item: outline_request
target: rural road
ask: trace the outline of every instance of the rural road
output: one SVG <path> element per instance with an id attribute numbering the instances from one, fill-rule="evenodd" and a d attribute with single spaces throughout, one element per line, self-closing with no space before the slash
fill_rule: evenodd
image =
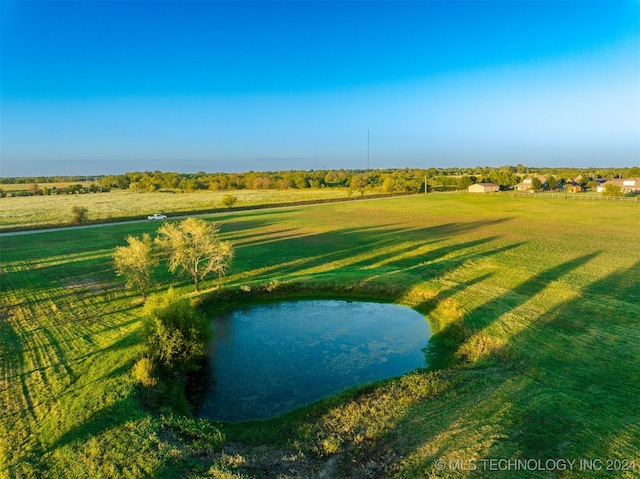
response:
<path id="1" fill-rule="evenodd" d="M 42 233 L 69 230 L 76 230 L 109 226 L 151 222 L 147 219 L 140 219 L 138 220 L 131 220 L 116 222 L 97 223 L 95 224 L 70 226 L 53 228 L 37 229 L 19 231 L 5 232 L 0 232 L 0 237 Z M 169 220 L 184 219 L 190 217 L 196 217 L 240 214 L 250 212 L 265 210 L 306 207 L 315 206 L 327 203 L 315 203 L 313 204 L 307 204 L 275 206 L 268 206 L 264 208 L 246 209 L 239 209 L 235 211 L 227 211 L 175 216 L 168 217 Z M 397 195 L 399 196 L 379 197 L 355 199 L 348 200 L 357 202 L 366 201 L 371 201 L 401 197 L 404 195 Z"/>
<path id="2" fill-rule="evenodd" d="M 141 219 L 139 220 L 131 220 L 115 222 L 98 223 L 94 224 L 51 228 L 6 232 L 0 232 L 0 237 L 51 232 L 70 230 L 76 230 L 109 226 L 132 224 L 150 222 L 148 219 Z M 225 214 L 237 214 L 248 211 L 246 210 L 240 210 L 236 211 L 232 211 L 213 213 L 208 213 L 188 215 L 172 216 L 167 220 L 185 219 L 189 217 L 210 216 L 215 216 Z M 286 207 L 277 207 L 281 209 Z M 256 210 L 248 210 L 252 212 Z"/>

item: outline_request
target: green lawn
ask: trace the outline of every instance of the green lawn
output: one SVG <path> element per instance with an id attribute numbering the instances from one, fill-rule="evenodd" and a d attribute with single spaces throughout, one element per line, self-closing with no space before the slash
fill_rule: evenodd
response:
<path id="1" fill-rule="evenodd" d="M 224 281 L 229 294 L 216 295 L 217 280 L 205 281 L 201 300 L 214 310 L 226 307 L 214 298 L 242 298 L 241 286 L 251 288 L 250 300 L 263 300 L 253 294 L 271 284 L 269 297 L 328 295 L 393 301 L 414 307 L 428 318 L 433 332 L 432 369 L 353 390 L 270 421 L 234 425 L 216 424 L 171 413 L 151 414 L 140 405 L 130 368 L 142 350 L 140 331 L 141 302 L 115 278 L 111 262 L 112 250 L 129 234 L 155 233 L 158 224 L 144 223 L 80 230 L 1 237 L 0 291 L 0 475 L 11 477 L 371 477 L 603 477 L 603 471 L 584 471 L 579 460 L 598 460 L 617 469 L 635 460 L 636 470 L 608 472 L 606 477 L 637 477 L 640 470 L 640 204 L 634 203 L 592 202 L 456 194 L 419 196 L 251 212 L 221 218 L 223 239 L 234 242 L 237 258 Z M 490 470 L 494 459 L 574 459 L 573 470 Z M 191 295 L 193 286 L 158 267 L 158 292 L 173 286 Z"/>

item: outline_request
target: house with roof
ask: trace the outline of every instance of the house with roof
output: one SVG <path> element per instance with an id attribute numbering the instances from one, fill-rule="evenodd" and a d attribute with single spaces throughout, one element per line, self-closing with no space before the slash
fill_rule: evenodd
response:
<path id="1" fill-rule="evenodd" d="M 492 183 L 477 183 L 468 187 L 468 192 L 477 193 L 490 193 L 499 191 L 499 185 Z"/>
<path id="2" fill-rule="evenodd" d="M 584 191 L 583 186 L 573 181 L 569 181 L 565 183 L 564 187 L 564 191 L 568 193 L 579 193 Z"/>
<path id="3" fill-rule="evenodd" d="M 544 190 L 548 189 L 548 181 L 545 175 L 533 175 L 532 176 L 525 178 L 522 182 L 515 185 L 514 188 L 517 191 L 533 191 L 534 189 L 532 183 L 534 178 L 538 179 L 542 185 L 542 189 Z"/>
<path id="4" fill-rule="evenodd" d="M 631 178 L 624 178 L 612 179 L 602 184 L 597 187 L 597 192 L 604 192 L 606 189 L 606 185 L 611 184 L 615 185 L 620 187 L 622 193 L 640 193 L 640 178 L 636 177 Z"/>

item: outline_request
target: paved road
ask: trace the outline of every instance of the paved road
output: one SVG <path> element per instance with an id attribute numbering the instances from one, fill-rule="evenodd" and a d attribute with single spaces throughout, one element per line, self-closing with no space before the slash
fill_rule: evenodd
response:
<path id="1" fill-rule="evenodd" d="M 51 232 L 57 231 L 74 230 L 93 228 L 109 226 L 132 224 L 148 222 L 151 223 L 152 221 L 145 219 L 138 220 L 131 220 L 125 221 L 100 223 L 85 225 L 79 225 L 63 227 L 27 230 L 11 232 L 4 232 L 0 233 L 0 237 L 5 236 L 11 236 L 27 234 L 31 234 Z M 205 216 L 214 216 L 224 214 L 236 214 L 244 212 L 240 210 L 238 211 L 211 213 L 188 215 L 172 216 L 168 218 L 169 220 L 184 219 L 188 217 Z M 154 221 L 153 222 L 161 223 L 161 221 Z"/>
<path id="2" fill-rule="evenodd" d="M 75 230 L 100 227 L 150 222 L 148 219 L 142 219 L 138 220 L 132 220 L 117 222 L 112 222 L 53 228 L 27 230 L 11 232 L 0 232 L 0 237 L 7 236 L 11 236 L 27 234 L 33 234 L 69 230 Z M 198 214 L 174 216 L 169 217 L 168 220 L 183 219 L 190 217 L 227 215 L 247 213 L 269 209 L 269 210 L 278 209 L 307 207 L 320 205 L 328 203 L 315 203 L 311 204 L 288 205 L 280 206 L 271 206 L 263 208 L 248 209 L 248 210 L 241 209 L 233 211 L 214 212 Z M 348 200 L 349 201 L 370 201 L 403 197 L 403 195 L 397 196 L 382 197 L 366 198 L 368 197 Z"/>
<path id="3" fill-rule="evenodd" d="M 105 223 L 101 223 L 86 225 L 82 225 L 63 227 L 40 229 L 18 231 L 8 232 L 1 232 L 0 237 L 7 236 L 11 236 L 27 234 L 33 234 L 51 232 L 69 230 L 75 230 L 91 228 L 108 226 L 115 225 L 120 225 L 138 223 L 144 222 L 150 220 L 132 220 L 128 221 L 116 222 Z"/>

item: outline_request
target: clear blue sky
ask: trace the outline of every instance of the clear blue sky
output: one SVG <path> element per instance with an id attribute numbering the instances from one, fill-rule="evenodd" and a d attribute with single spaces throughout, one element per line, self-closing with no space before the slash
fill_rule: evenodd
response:
<path id="1" fill-rule="evenodd" d="M 640 166 L 640 1 L 358 2 L 229 2 L 21 1 L 1 0 L 0 176 L 117 173 L 136 170 L 195 172 L 367 167 L 367 135 L 370 131 L 369 167 L 373 168 L 525 164 L 531 166 Z"/>

